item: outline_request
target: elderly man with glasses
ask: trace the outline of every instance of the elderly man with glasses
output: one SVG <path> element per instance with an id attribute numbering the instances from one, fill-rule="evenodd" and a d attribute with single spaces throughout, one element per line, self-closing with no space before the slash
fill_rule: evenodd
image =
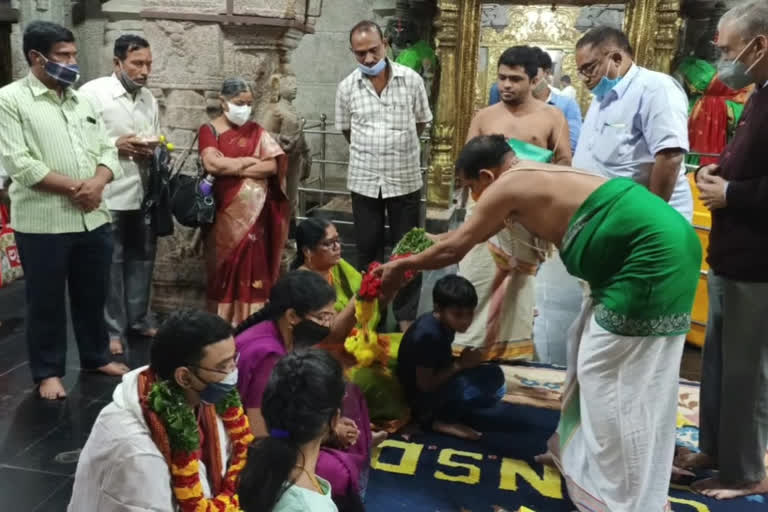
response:
<path id="1" fill-rule="evenodd" d="M 689 183 L 685 177 L 683 159 L 689 149 L 688 134 L 688 100 L 681 86 L 669 76 L 640 67 L 633 62 L 632 49 L 625 34 L 611 27 L 596 27 L 583 36 L 577 43 L 575 56 L 580 77 L 593 94 L 594 98 L 585 118 L 573 161 L 573 167 L 590 171 L 608 178 L 625 177 L 635 180 L 666 201 L 688 219 L 692 218 L 693 202 Z"/>

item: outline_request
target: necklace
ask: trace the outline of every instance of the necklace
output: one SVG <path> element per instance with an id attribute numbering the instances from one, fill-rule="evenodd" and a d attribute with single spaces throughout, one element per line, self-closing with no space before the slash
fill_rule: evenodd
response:
<path id="1" fill-rule="evenodd" d="M 296 466 L 296 468 L 301 469 L 301 470 L 308 478 L 315 488 L 318 493 L 323 494 L 324 494 L 324 492 L 319 482 L 315 476 L 310 474 L 303 466 Z"/>

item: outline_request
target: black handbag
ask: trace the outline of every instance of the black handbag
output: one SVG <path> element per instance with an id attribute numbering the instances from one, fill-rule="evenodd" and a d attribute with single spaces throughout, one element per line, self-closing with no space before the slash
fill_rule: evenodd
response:
<path id="1" fill-rule="evenodd" d="M 173 234 L 174 230 L 171 202 L 170 182 L 172 174 L 170 154 L 166 146 L 161 144 L 154 149 L 151 161 L 146 191 L 142 205 L 142 209 L 151 226 L 155 236 L 161 237 Z"/>
<path id="2" fill-rule="evenodd" d="M 182 159 L 171 179 L 170 185 L 171 195 L 171 208 L 174 216 L 181 225 L 192 228 L 204 227 L 213 224 L 215 219 L 216 205 L 213 193 L 203 194 L 199 186 L 206 174 L 199 155 L 196 163 L 197 171 L 195 175 L 182 174 L 181 171 L 188 156 L 198 139 L 197 133 L 188 151 Z M 218 134 L 212 125 L 208 125 L 218 139 Z"/>

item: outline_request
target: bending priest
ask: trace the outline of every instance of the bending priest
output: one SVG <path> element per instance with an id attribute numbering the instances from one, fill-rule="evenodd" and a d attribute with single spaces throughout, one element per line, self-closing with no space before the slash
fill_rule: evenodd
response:
<path id="1" fill-rule="evenodd" d="M 461 179 L 479 198 L 473 217 L 436 244 L 420 254 L 386 264 L 379 269 L 384 294 L 403 281 L 405 271 L 436 269 L 458 262 L 474 245 L 493 236 L 508 224 L 519 223 L 536 236 L 557 245 L 568 272 L 590 283 L 591 297 L 585 299 L 581 314 L 570 330 L 568 344 L 568 371 L 558 434 L 550 442 L 553 459 L 565 477 L 571 499 L 580 511 L 665 511 L 674 450 L 679 366 L 699 274 L 702 250 L 692 226 L 662 199 L 627 178 L 605 179 L 566 167 L 519 160 L 502 135 L 474 137 L 463 149 L 456 166 Z"/>

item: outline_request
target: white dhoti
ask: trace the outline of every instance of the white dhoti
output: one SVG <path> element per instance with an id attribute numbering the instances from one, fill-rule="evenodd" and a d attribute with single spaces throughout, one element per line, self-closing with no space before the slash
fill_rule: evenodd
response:
<path id="1" fill-rule="evenodd" d="M 668 491 L 674 453 L 680 364 L 686 335 L 635 337 L 616 335 L 599 326 L 594 319 L 591 300 L 585 299 L 580 316 L 570 329 L 568 339 L 568 369 L 559 428 L 560 448 L 558 464 L 566 480 L 570 498 L 581 512 L 658 512 L 669 510 Z"/>
<path id="2" fill-rule="evenodd" d="M 456 348 L 472 347 L 485 349 L 487 359 L 533 359 L 534 349 L 532 338 L 535 300 L 535 288 L 534 277 L 547 245 L 540 246 L 531 234 L 518 224 L 510 224 L 485 243 L 481 243 L 472 248 L 459 263 L 459 274 L 469 280 L 475 288 L 478 296 L 478 303 L 472 324 L 465 333 L 457 333 L 454 342 Z M 500 267 L 508 274 L 499 282 L 495 282 L 496 272 Z M 467 219 L 471 214 L 475 203 L 470 203 L 467 208 Z"/>

